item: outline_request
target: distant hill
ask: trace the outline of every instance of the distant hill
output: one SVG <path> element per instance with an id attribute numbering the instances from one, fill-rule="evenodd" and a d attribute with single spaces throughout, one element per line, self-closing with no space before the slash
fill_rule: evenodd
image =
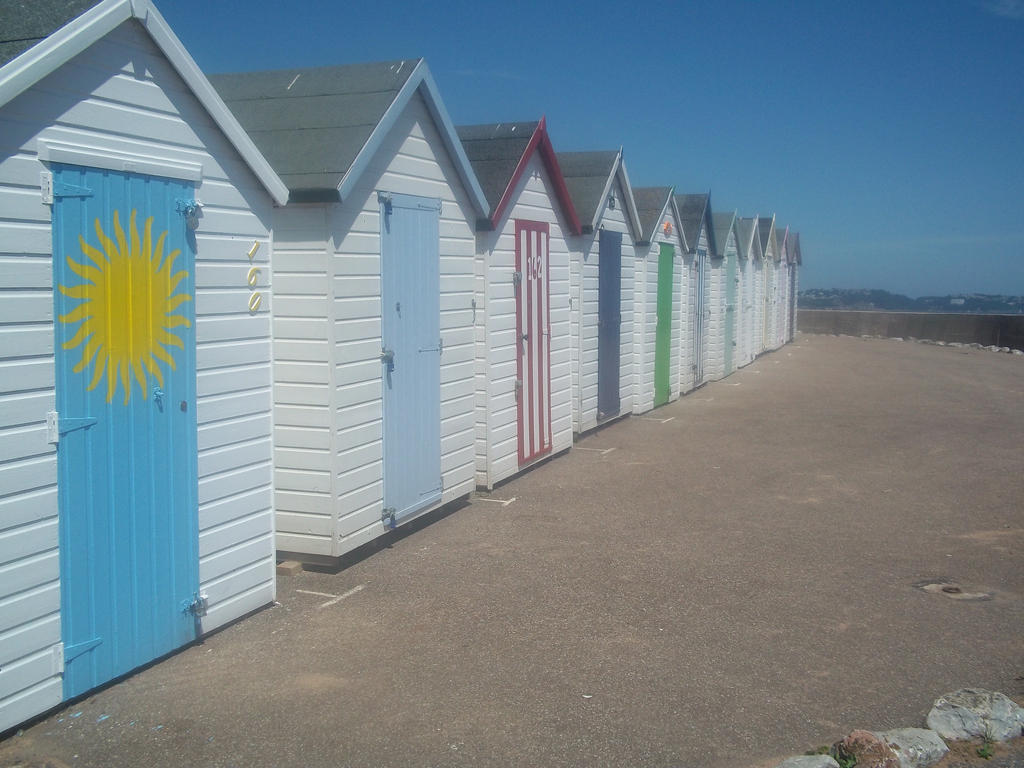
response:
<path id="1" fill-rule="evenodd" d="M 809 309 L 831 309 L 984 314 L 1024 314 L 1024 296 L 1016 296 L 977 294 L 967 294 L 913 298 L 879 289 L 811 289 L 799 291 L 799 307 Z"/>

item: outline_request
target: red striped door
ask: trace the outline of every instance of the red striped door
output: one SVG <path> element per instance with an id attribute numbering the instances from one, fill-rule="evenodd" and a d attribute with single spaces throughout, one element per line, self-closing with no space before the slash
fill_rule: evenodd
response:
<path id="1" fill-rule="evenodd" d="M 548 255 L 549 227 L 547 223 L 515 220 L 516 253 L 516 324 L 518 345 L 517 366 L 517 384 L 518 454 L 520 465 L 551 451 L 549 296 L 549 260 Z"/>

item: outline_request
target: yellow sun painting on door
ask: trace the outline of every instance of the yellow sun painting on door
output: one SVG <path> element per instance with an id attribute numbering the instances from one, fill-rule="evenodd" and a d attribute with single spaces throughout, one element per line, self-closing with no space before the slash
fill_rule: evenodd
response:
<path id="1" fill-rule="evenodd" d="M 81 323 L 73 336 L 62 345 L 65 350 L 82 347 L 81 357 L 72 370 L 78 374 L 91 365 L 92 371 L 88 390 L 94 390 L 106 374 L 106 401 L 111 403 L 119 383 L 124 391 L 124 403 L 128 404 L 134 381 L 145 400 L 147 396 L 146 371 L 163 386 L 162 364 L 176 369 L 172 348 L 184 349 L 183 339 L 172 330 L 192 325 L 187 316 L 178 311 L 193 296 L 174 292 L 189 273 L 183 270 L 174 272 L 174 263 L 181 253 L 177 248 L 165 256 L 163 252 L 168 231 L 162 231 L 154 244 L 152 237 L 153 217 L 146 219 L 141 240 L 136 224 L 136 210 L 132 210 L 127 235 L 122 228 L 117 211 L 113 213 L 112 238 L 105 233 L 99 219 L 95 219 L 95 232 L 99 247 L 92 246 L 79 234 L 79 243 L 85 259 L 80 263 L 67 256 L 67 266 L 84 282 L 71 286 L 59 285 L 59 291 L 66 297 L 83 301 L 58 319 L 65 324 Z"/>

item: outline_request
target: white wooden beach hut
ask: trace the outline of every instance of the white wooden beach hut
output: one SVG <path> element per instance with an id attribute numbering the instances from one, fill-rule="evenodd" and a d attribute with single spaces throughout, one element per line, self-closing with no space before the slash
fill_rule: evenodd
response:
<path id="1" fill-rule="evenodd" d="M 682 392 L 687 392 L 706 383 L 706 362 L 709 350 L 709 337 L 707 328 L 710 317 L 708 294 L 710 289 L 712 255 L 715 251 L 714 234 L 711 218 L 710 192 L 695 194 L 674 195 L 684 231 L 684 242 L 688 245 L 689 252 L 684 271 L 685 275 L 683 286 L 685 308 L 680 355 L 680 375 Z"/>
<path id="2" fill-rule="evenodd" d="M 287 191 L 149 0 L 107 0 L 95 3 L 36 0 L 24 14 L 5 17 L 0 48 L 0 408 L 0 732 L 185 645 L 200 635 L 272 601 L 275 595 L 272 494 L 270 298 L 267 279 L 273 206 L 284 202 Z"/>
<path id="3" fill-rule="evenodd" d="M 303 560 L 329 562 L 399 524 L 470 493 L 475 487 L 474 422 L 474 317 L 475 223 L 490 211 L 425 62 L 418 60 L 210 76 L 212 82 L 289 188 L 288 204 L 275 214 L 273 270 L 275 495 L 278 550 Z"/>
<path id="4" fill-rule="evenodd" d="M 762 327 L 762 334 L 758 344 L 758 355 L 774 348 L 772 341 L 775 335 L 776 317 L 776 279 L 777 275 L 775 264 L 778 257 L 778 253 L 775 226 L 775 218 L 774 214 L 770 217 L 758 217 L 758 232 L 763 256 Z"/>
<path id="5" fill-rule="evenodd" d="M 775 348 L 779 348 L 787 342 L 788 338 L 789 274 L 788 239 L 789 232 L 788 227 L 777 226 L 778 261 L 776 263 L 777 302 L 776 307 L 776 330 L 773 343 Z"/>
<path id="6" fill-rule="evenodd" d="M 634 390 L 633 413 L 640 414 L 680 397 L 680 353 L 683 311 L 682 302 L 682 279 L 683 260 L 686 250 L 679 214 L 672 187 L 633 188 L 640 226 L 641 237 L 636 244 L 636 255 L 634 305 Z"/>
<path id="7" fill-rule="evenodd" d="M 789 277 L 788 336 L 788 341 L 794 341 L 797 328 L 799 280 L 799 268 L 802 264 L 802 256 L 800 246 L 799 232 L 789 232 L 790 246 L 788 251 L 790 272 Z"/>
<path id="8" fill-rule="evenodd" d="M 579 434 L 633 410 L 633 321 L 635 241 L 639 236 L 639 224 L 632 192 L 621 150 L 615 151 L 557 153 L 558 161 L 581 223 L 582 234 L 574 239 L 570 260 L 570 279 L 573 351 L 573 431 Z"/>
<path id="9" fill-rule="evenodd" d="M 753 342 L 756 323 L 755 303 L 756 278 L 760 276 L 756 271 L 755 260 L 760 260 L 760 252 L 754 245 L 759 242 L 756 237 L 756 224 L 754 218 L 737 217 L 736 226 L 738 245 L 740 272 L 740 286 L 738 306 L 738 324 L 737 367 L 747 366 L 754 359 Z"/>
<path id="10" fill-rule="evenodd" d="M 715 255 L 711 262 L 709 301 L 710 318 L 709 325 L 709 341 L 708 380 L 725 378 L 735 370 L 737 319 L 736 305 L 739 285 L 738 268 L 738 249 L 735 225 L 736 216 L 735 212 L 713 212 L 712 219 L 714 227 Z"/>
<path id="11" fill-rule="evenodd" d="M 479 221 L 476 239 L 476 426 L 476 486 L 488 489 L 530 465 L 572 447 L 571 335 L 570 326 L 569 237 L 580 234 L 580 225 L 546 129 L 545 119 L 535 122 L 506 123 L 457 127 L 458 134 L 490 207 L 490 216 Z"/>

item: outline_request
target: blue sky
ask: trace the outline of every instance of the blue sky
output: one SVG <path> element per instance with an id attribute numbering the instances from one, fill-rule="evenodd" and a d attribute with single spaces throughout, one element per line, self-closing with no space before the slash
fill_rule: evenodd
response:
<path id="1" fill-rule="evenodd" d="M 557 151 L 623 148 L 631 179 L 635 186 L 674 185 L 683 193 L 710 189 L 715 210 L 738 209 L 741 215 L 777 213 L 779 221 L 800 231 L 805 260 L 801 287 L 882 288 L 914 296 L 963 292 L 1024 293 L 1024 0 L 937 0 L 926 2 L 766 2 L 638 3 L 598 1 L 578 6 L 556 2 L 346 2 L 311 0 L 273 3 L 233 0 L 157 0 L 158 6 L 201 67 L 209 72 L 312 66 L 425 56 L 456 124 L 546 118 Z"/>

